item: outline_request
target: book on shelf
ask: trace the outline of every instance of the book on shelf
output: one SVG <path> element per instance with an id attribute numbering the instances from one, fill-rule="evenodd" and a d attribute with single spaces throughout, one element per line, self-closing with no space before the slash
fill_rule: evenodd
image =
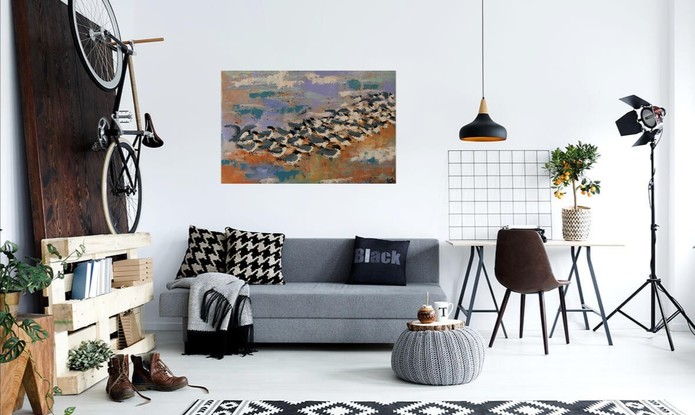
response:
<path id="1" fill-rule="evenodd" d="M 96 297 L 98 295 L 99 277 L 98 277 L 102 271 L 102 264 L 101 260 L 90 260 L 92 263 L 92 271 L 90 276 L 89 285 L 88 298 Z"/>
<path id="2" fill-rule="evenodd" d="M 73 274 L 72 299 L 80 300 L 94 297 L 111 292 L 111 281 L 113 277 L 112 262 L 112 258 L 108 257 L 103 259 L 91 260 L 86 261 L 76 264 Z"/>
<path id="3" fill-rule="evenodd" d="M 76 264 L 73 271 L 72 292 L 72 299 L 79 300 L 87 298 L 89 293 L 89 285 L 91 277 L 92 265 L 92 261 L 86 261 Z"/>

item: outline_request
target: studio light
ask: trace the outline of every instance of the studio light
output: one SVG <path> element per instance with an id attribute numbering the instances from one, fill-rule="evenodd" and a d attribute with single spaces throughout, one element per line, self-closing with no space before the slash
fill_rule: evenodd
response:
<path id="1" fill-rule="evenodd" d="M 615 122 L 621 136 L 643 133 L 633 146 L 650 145 L 650 179 L 648 185 L 648 194 L 651 217 L 650 229 L 651 237 L 650 273 L 646 281 L 613 311 L 606 317 L 606 321 L 618 313 L 624 316 L 647 331 L 653 333 L 665 329 L 671 351 L 675 350 L 671 333 L 668 323 L 680 314 L 684 317 L 691 331 L 695 329 L 695 323 L 689 318 L 680 304 L 666 289 L 656 274 L 656 256 L 657 236 L 655 188 L 655 149 L 663 132 L 662 123 L 667 111 L 663 108 L 654 106 L 648 102 L 634 95 L 619 99 L 634 109 L 621 117 Z M 646 288 L 650 296 L 650 325 L 646 326 L 622 310 L 633 298 Z M 664 304 L 668 300 L 676 310 L 668 316 L 664 309 Z M 594 328 L 595 332 L 603 324 L 603 322 Z"/>
<path id="2" fill-rule="evenodd" d="M 662 133 L 662 123 L 667 111 L 661 107 L 654 106 L 645 100 L 635 95 L 629 95 L 619 100 L 631 106 L 633 110 L 628 112 L 616 121 L 617 127 L 621 136 L 631 135 L 635 134 L 642 133 L 640 137 L 632 146 L 640 146 L 652 142 L 658 134 Z"/>

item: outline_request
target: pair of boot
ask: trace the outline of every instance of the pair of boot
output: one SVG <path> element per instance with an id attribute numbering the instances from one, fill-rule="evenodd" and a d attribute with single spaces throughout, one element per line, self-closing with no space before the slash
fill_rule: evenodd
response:
<path id="1" fill-rule="evenodd" d="M 108 371 L 109 377 L 106 386 L 106 391 L 111 399 L 119 402 L 131 398 L 136 392 L 141 398 L 151 400 L 138 392 L 144 390 L 173 391 L 189 385 L 186 377 L 178 377 L 173 374 L 160 358 L 159 353 L 154 352 L 144 355 L 132 355 L 133 371 L 132 382 L 129 376 L 129 362 L 128 355 L 118 354 L 111 357 L 108 362 Z"/>

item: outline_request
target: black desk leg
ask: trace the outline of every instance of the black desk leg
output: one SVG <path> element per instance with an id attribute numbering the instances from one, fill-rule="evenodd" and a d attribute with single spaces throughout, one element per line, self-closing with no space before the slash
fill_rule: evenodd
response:
<path id="1" fill-rule="evenodd" d="M 457 319 L 460 311 L 466 316 L 465 325 L 469 326 L 473 312 L 494 312 L 499 314 L 499 308 L 489 278 L 484 262 L 484 247 L 480 246 L 471 246 L 470 256 L 467 267 L 457 306 L 457 309 L 454 317 Z M 474 305 L 480 279 L 482 273 L 484 275 L 495 307 L 495 310 L 475 310 Z M 473 257 L 477 255 L 478 262 L 468 309 L 465 309 L 462 304 L 464 300 L 464 296 L 468 285 L 470 273 L 472 268 Z M 502 322 L 502 328 L 505 338 L 509 338 L 504 325 Z"/>
<path id="2" fill-rule="evenodd" d="M 576 277 L 576 281 L 578 289 L 581 305 L 581 309 L 575 310 L 566 310 L 569 312 L 577 311 L 583 313 L 584 320 L 586 329 L 589 330 L 588 321 L 586 313 L 593 312 L 601 316 L 602 322 L 599 326 L 604 325 L 607 340 L 609 345 L 613 345 L 611 334 L 607 324 L 607 320 L 597 281 L 595 274 L 591 257 L 591 246 L 586 246 L 586 259 L 599 308 L 598 312 L 587 305 L 584 299 L 583 292 L 577 266 L 577 263 L 582 247 L 571 247 L 572 263 L 572 268 L 568 280 L 572 281 L 572 276 Z M 560 312 L 560 308 L 558 308 L 550 335 L 552 338 Z M 567 293 L 567 289 L 565 289 L 565 297 Z"/>
<path id="3" fill-rule="evenodd" d="M 571 246 L 571 252 L 573 264 L 573 267 L 576 279 L 580 300 L 581 309 L 585 311 L 582 312 L 586 330 L 589 330 L 590 328 L 587 315 L 588 308 L 583 294 L 583 290 L 580 277 L 578 271 L 578 267 L 577 262 L 581 253 L 582 248 L 581 246 L 576 248 Z M 588 254 L 590 247 L 587 247 L 586 253 Z"/>
<path id="4" fill-rule="evenodd" d="M 582 286 L 579 275 L 577 262 L 581 251 L 581 247 L 575 250 L 575 246 L 571 246 L 571 251 L 572 265 L 568 277 L 568 281 L 572 281 L 574 276 L 576 279 L 576 283 L 580 300 L 581 308 L 576 310 L 566 310 L 569 312 L 576 312 L 578 311 L 583 313 L 583 317 L 586 329 L 589 330 L 588 319 L 584 307 L 585 303 Z M 550 332 L 550 337 L 553 336 L 561 310 L 559 306 Z M 563 296 L 566 298 L 568 292 L 572 284 L 571 284 L 564 289 Z"/>
<path id="5" fill-rule="evenodd" d="M 464 296 L 465 290 L 466 290 L 475 253 L 475 247 L 471 245 L 470 249 L 470 253 L 465 275 L 460 293 L 454 318 L 458 319 L 460 310 L 464 312 L 464 315 L 468 316 L 469 313 L 463 308 L 462 304 Z"/>
<path id="6" fill-rule="evenodd" d="M 590 253 L 591 250 L 589 245 L 586 250 L 587 263 L 588 265 L 599 307 L 599 309 L 608 342 L 609 345 L 613 345 L 612 339 L 608 325 L 606 316 L 600 293 L 594 271 Z"/>

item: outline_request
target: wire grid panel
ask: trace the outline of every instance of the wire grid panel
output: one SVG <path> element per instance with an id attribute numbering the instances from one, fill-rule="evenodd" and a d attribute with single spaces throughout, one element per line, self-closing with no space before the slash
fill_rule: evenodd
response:
<path id="1" fill-rule="evenodd" d="M 550 159 L 550 152 L 546 150 L 448 150 L 449 240 L 484 239 L 495 239 L 498 230 L 504 226 L 540 227 L 545 229 L 545 237 L 552 239 L 552 229 L 551 202 L 552 194 L 549 173 L 542 167 Z"/>

